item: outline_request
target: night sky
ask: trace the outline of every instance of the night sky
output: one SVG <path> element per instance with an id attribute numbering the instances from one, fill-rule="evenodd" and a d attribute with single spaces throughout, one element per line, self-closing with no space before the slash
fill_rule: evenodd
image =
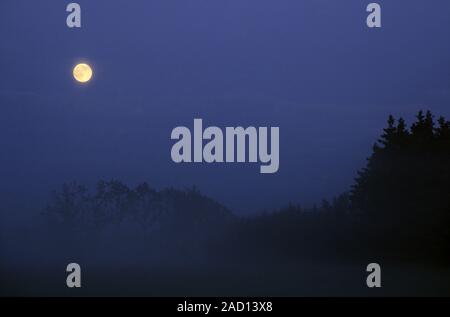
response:
<path id="1" fill-rule="evenodd" d="M 365 22 L 368 0 L 327 1 L 319 0 L 240 0 L 76 1 L 82 6 L 82 29 L 69 29 L 66 25 L 66 6 L 70 1 L 40 1 L 2 0 L 0 4 L 0 195 L 3 200 L 20 201 L 43 197 L 63 183 L 72 180 L 92 186 L 100 179 L 119 179 L 131 185 L 146 181 L 158 189 L 169 186 L 180 188 L 197 185 L 200 190 L 241 214 L 277 207 L 293 202 L 309 205 L 349 189 L 357 170 L 363 166 L 390 113 L 411 120 L 419 109 L 430 109 L 437 115 L 450 116 L 450 2 L 446 0 L 377 1 L 382 5 L 382 29 L 368 29 Z M 170 157 L 172 128 L 182 125 L 193 127 L 193 118 L 202 118 L 205 126 L 280 126 L 280 168 L 277 174 L 259 174 L 259 164 L 174 164 Z M 72 67 L 82 60 L 91 64 L 94 70 L 94 79 L 86 85 L 77 84 L 72 77 Z"/>

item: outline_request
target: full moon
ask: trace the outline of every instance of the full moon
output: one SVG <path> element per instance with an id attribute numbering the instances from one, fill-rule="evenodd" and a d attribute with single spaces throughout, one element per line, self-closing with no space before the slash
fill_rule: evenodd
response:
<path id="1" fill-rule="evenodd" d="M 93 73 L 92 69 L 88 64 L 82 63 L 77 65 L 76 65 L 73 70 L 73 75 L 75 79 L 79 82 L 84 83 L 88 82 L 92 77 Z"/>

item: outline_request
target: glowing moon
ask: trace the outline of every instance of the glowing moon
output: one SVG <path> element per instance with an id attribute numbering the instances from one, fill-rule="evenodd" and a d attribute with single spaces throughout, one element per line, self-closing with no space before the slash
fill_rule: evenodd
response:
<path id="1" fill-rule="evenodd" d="M 92 69 L 89 65 L 84 63 L 79 63 L 81 64 L 76 65 L 73 70 L 73 75 L 75 79 L 79 82 L 84 83 L 88 82 L 92 77 L 93 73 Z"/>

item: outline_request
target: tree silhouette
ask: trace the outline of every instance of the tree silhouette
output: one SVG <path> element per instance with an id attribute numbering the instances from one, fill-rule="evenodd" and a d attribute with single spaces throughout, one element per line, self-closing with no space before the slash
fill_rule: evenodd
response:
<path id="1" fill-rule="evenodd" d="M 102 181 L 98 182 L 95 193 L 90 194 L 86 187 L 74 183 L 64 184 L 59 192 L 55 192 L 53 199 L 44 212 L 52 223 L 66 227 L 70 227 L 72 231 L 82 231 L 97 230 L 109 226 L 119 226 L 126 221 L 134 222 L 146 230 L 151 230 L 164 226 L 180 230 L 201 226 L 206 226 L 219 221 L 227 222 L 232 218 L 232 214 L 222 205 L 203 195 L 195 188 L 184 190 L 166 189 L 159 192 L 149 187 L 147 183 L 140 184 L 135 189 L 131 189 L 120 181 L 114 180 L 108 182 Z"/>
<path id="2" fill-rule="evenodd" d="M 450 171 L 449 167 L 450 151 L 449 122 L 440 117 L 436 128 L 432 113 L 419 111 L 414 122 L 408 131 L 404 119 L 395 120 L 393 116 L 389 116 L 387 125 L 378 143 L 374 145 L 372 154 L 368 159 L 367 166 L 359 172 L 351 192 L 352 209 L 357 214 L 368 219 L 371 223 L 373 232 L 383 232 L 384 237 L 392 246 L 399 245 L 408 246 L 424 253 L 433 252 L 442 252 L 442 246 L 447 245 L 450 208 Z"/>
<path id="3" fill-rule="evenodd" d="M 118 228 L 129 222 L 136 224 L 155 241 L 173 241 L 176 250 L 187 250 L 186 246 L 212 245 L 211 250 L 220 250 L 220 256 L 224 257 L 228 253 L 229 257 L 275 257 L 286 256 L 295 258 L 341 256 L 364 259 L 375 256 L 439 260 L 449 258 L 450 235 L 450 122 L 441 116 L 436 122 L 431 112 L 420 111 L 409 128 L 402 118 L 396 119 L 391 115 L 364 168 L 360 170 L 350 191 L 308 208 L 293 204 L 275 211 L 262 213 L 251 217 L 236 217 L 226 208 L 214 200 L 203 195 L 195 187 L 184 190 L 169 188 L 157 191 L 144 182 L 133 189 L 116 180 L 99 182 L 94 192 L 90 193 L 86 187 L 74 183 L 64 184 L 46 210 L 46 214 L 53 224 L 71 232 L 84 231 L 96 232 L 105 228 Z M 150 236 L 157 231 L 158 237 Z"/>

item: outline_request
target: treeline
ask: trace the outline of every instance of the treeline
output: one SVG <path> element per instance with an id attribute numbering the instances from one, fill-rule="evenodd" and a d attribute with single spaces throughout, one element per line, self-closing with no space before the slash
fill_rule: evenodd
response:
<path id="1" fill-rule="evenodd" d="M 311 208 L 303 208 L 291 205 L 276 212 L 255 217 L 241 223 L 240 233 L 232 236 L 241 236 L 250 235 L 248 249 L 271 253 L 276 252 L 301 257 L 340 257 L 344 259 L 359 259 L 402 260 L 426 262 L 448 262 L 450 258 L 450 122 L 441 117 L 436 121 L 431 113 L 419 111 L 414 122 L 409 128 L 404 119 L 389 116 L 387 125 L 378 141 L 374 144 L 372 153 L 367 160 L 367 166 L 360 171 L 350 191 L 341 195 L 330 202 L 324 200 L 320 206 Z"/>
<path id="2" fill-rule="evenodd" d="M 197 233 L 211 231 L 215 227 L 229 223 L 235 219 L 234 215 L 225 207 L 212 199 L 201 194 L 195 187 L 183 190 L 170 188 L 158 191 L 150 187 L 147 183 L 143 183 L 132 189 L 118 180 L 100 181 L 92 193 L 86 187 L 75 182 L 64 184 L 60 190 L 53 193 L 52 202 L 44 209 L 43 214 L 52 228 L 60 228 L 67 234 L 95 234 L 104 230 L 130 229 L 137 230 L 144 235 L 165 232 L 169 234 L 178 235 L 184 232 Z"/>
<path id="3" fill-rule="evenodd" d="M 289 257 L 295 259 L 326 257 L 348 259 L 382 259 L 428 261 L 441 261 L 450 259 L 450 122 L 441 117 L 436 122 L 431 113 L 419 111 L 414 123 L 409 128 L 403 119 L 389 116 L 387 125 L 367 162 L 367 166 L 360 171 L 351 190 L 330 201 L 325 200 L 318 206 L 303 208 L 297 205 L 291 205 L 276 211 L 247 218 L 236 217 L 225 207 L 200 193 L 195 188 L 186 190 L 169 189 L 157 191 L 144 183 L 132 189 L 117 181 L 100 182 L 92 195 L 85 187 L 73 183 L 64 185 L 44 212 L 53 227 L 63 227 L 72 232 L 95 232 L 106 227 L 118 228 L 125 223 L 133 222 L 150 235 L 160 232 L 167 232 L 166 237 L 178 237 L 186 246 L 197 242 L 190 237 L 200 235 L 208 254 L 225 257 Z"/>
<path id="4" fill-rule="evenodd" d="M 373 147 L 373 153 L 368 159 L 367 166 L 359 172 L 351 192 L 351 211 L 365 220 L 373 246 L 401 254 L 405 253 L 421 257 L 440 258 L 448 258 L 450 248 L 450 122 L 441 116 L 436 122 L 431 112 L 424 113 L 420 110 L 414 123 L 408 128 L 404 120 L 389 116 L 387 125 L 380 139 Z"/>

